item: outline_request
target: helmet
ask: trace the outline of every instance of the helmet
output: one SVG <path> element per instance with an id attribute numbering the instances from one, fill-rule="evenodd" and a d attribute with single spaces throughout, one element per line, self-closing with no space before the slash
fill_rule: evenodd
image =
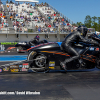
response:
<path id="1" fill-rule="evenodd" d="M 40 40 L 39 39 L 40 37 L 37 35 L 34 39 Z"/>
<path id="2" fill-rule="evenodd" d="M 77 28 L 77 32 L 78 31 L 85 37 L 87 34 L 88 29 L 87 28 L 85 25 L 81 25 Z"/>

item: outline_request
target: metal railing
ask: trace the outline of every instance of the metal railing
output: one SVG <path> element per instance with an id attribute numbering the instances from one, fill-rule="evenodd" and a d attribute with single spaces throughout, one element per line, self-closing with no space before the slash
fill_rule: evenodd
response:
<path id="1" fill-rule="evenodd" d="M 29 28 L 29 26 L 26 26 L 27 30 L 26 32 L 24 29 L 21 30 L 23 31 L 17 30 L 15 32 L 14 27 L 7 27 L 1 28 L 0 33 L 1 34 L 5 34 L 3 33 L 8 34 L 23 34 L 21 33 L 26 34 L 30 34 L 34 33 L 38 34 L 36 33 L 40 34 L 42 33 L 45 34 L 49 33 L 53 34 L 57 34 L 58 30 L 60 34 L 68 34 L 73 31 L 69 29 L 65 30 L 57 29 L 54 28 L 52 31 L 47 29 L 47 31 L 37 31 L 39 30 L 34 27 L 35 28 Z M 95 28 L 88 28 L 88 33 L 95 33 Z M 21 27 L 23 28 L 25 27 Z"/>

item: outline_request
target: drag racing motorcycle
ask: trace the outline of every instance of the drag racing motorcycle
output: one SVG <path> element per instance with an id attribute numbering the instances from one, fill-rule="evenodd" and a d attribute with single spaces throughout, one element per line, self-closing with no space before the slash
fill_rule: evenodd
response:
<path id="1" fill-rule="evenodd" d="M 37 42 L 36 40 L 32 40 L 28 42 L 20 42 L 14 46 L 18 48 L 16 49 L 22 50 L 26 50 L 30 48 L 32 47 L 30 46 L 40 45 L 38 44 L 47 43 L 49 42 L 46 40 L 42 40 Z"/>
<path id="2" fill-rule="evenodd" d="M 38 41 L 32 40 L 28 42 L 21 42 L 17 43 L 14 47 L 9 47 L 3 52 L 13 52 L 24 53 L 28 51 L 26 50 L 32 47 L 30 46 L 35 46 L 41 44 L 48 43 L 48 41 L 47 40 L 43 40 L 36 42 Z"/>
<path id="3" fill-rule="evenodd" d="M 28 61 L 31 61 L 30 66 L 34 72 L 49 72 L 49 70 L 65 70 L 60 66 L 60 62 L 64 61 L 66 58 L 70 58 L 72 56 L 70 55 L 64 51 L 62 49 L 58 44 L 59 43 L 50 42 L 52 43 L 39 44 L 41 45 L 34 46 L 34 47 L 29 49 L 29 54 L 27 58 Z M 78 52 L 79 52 L 80 56 L 80 58 L 71 62 L 70 62 L 66 64 L 67 68 L 67 70 L 84 69 L 91 69 L 96 67 L 100 69 L 100 47 L 95 46 L 83 43 L 79 43 L 81 44 L 75 44 L 75 47 Z M 100 44 L 100 38 L 95 34 L 93 34 L 90 36 L 92 41 L 99 42 Z"/>

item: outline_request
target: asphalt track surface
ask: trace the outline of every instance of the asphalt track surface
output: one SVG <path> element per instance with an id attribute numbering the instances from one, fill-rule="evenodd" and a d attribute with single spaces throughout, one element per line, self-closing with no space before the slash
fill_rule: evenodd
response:
<path id="1" fill-rule="evenodd" d="M 0 100 L 100 100 L 100 70 L 96 69 L 89 70 L 73 71 L 69 71 L 66 73 L 63 71 L 51 71 L 48 73 L 35 73 L 15 74 L 0 74 L 0 92 L 2 91 L 11 92 L 16 92 L 14 91 L 23 92 L 21 91 L 26 92 L 28 91 L 33 92 L 40 92 L 40 95 L 25 95 L 27 94 L 19 95 L 18 94 L 12 95 L 6 95 L 8 94 L 2 95 L 0 94 Z M 8 62 L 0 62 L 0 64 L 6 63 Z"/>

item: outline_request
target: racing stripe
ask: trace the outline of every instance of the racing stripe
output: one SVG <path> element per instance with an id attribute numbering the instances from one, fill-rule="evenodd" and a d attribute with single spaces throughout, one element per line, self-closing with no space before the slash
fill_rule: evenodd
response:
<path id="1" fill-rule="evenodd" d="M 62 55 L 67 56 L 71 56 L 69 55 L 68 54 L 68 53 L 59 52 L 55 51 L 42 51 L 40 52 L 52 53 Z"/>

